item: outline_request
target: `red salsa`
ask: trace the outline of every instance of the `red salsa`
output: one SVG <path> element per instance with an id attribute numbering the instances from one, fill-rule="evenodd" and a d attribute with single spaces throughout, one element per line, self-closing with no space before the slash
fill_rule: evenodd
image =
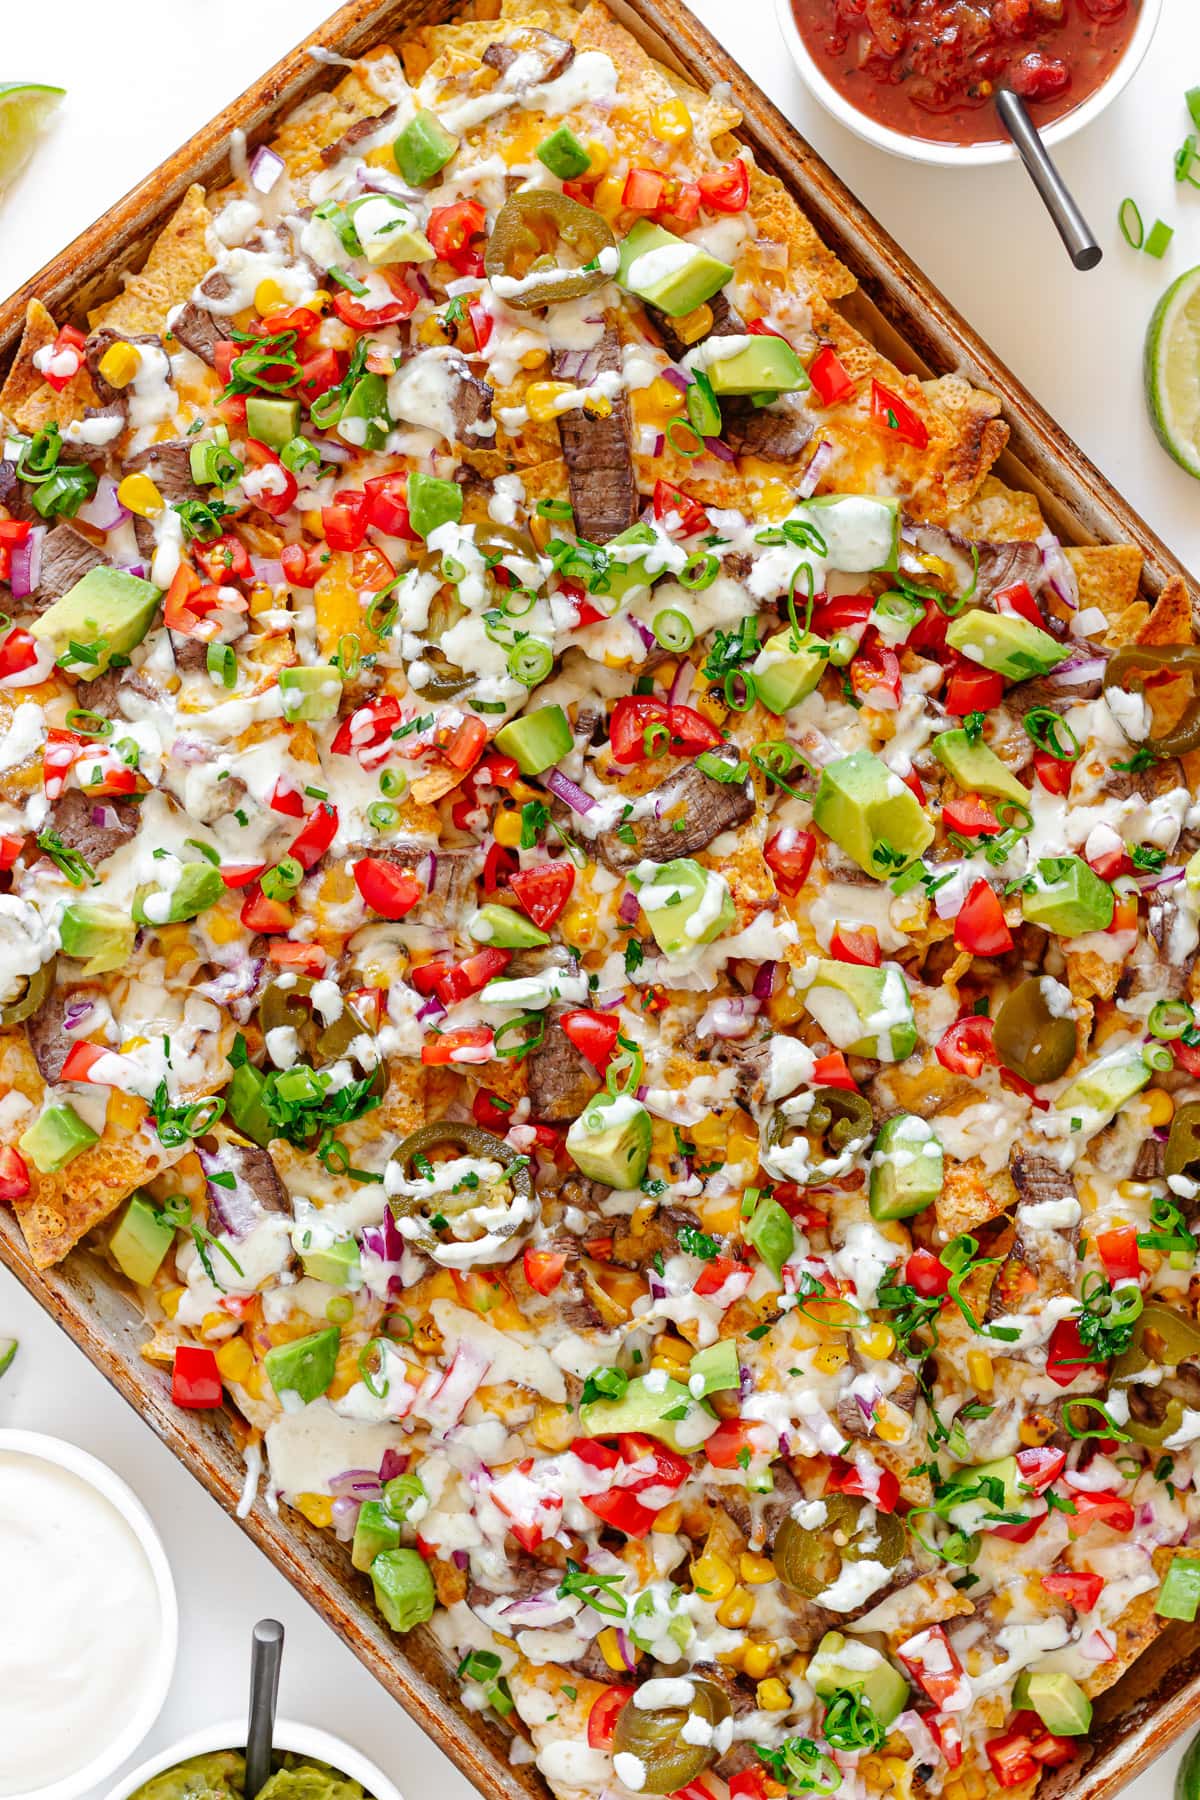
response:
<path id="1" fill-rule="evenodd" d="M 989 99 L 1003 82 L 1025 97 L 1038 124 L 1045 127 L 1082 103 L 1106 81 L 1126 50 L 1137 23 L 1140 0 L 790 0 L 798 27 L 811 55 L 832 85 L 854 106 L 881 125 L 911 136 L 956 144 L 996 141 L 1004 135 Z"/>

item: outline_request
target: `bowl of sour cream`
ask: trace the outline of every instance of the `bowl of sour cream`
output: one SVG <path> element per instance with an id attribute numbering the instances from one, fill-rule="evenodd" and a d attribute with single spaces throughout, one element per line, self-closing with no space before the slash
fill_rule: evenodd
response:
<path id="1" fill-rule="evenodd" d="M 74 1800 L 104 1781 L 140 1746 L 159 1715 L 173 1675 L 178 1644 L 178 1613 L 174 1583 L 163 1546 L 150 1517 L 132 1490 L 104 1464 L 75 1446 L 49 1436 L 20 1430 L 0 1430 L 0 1747 L 0 1800 Z"/>

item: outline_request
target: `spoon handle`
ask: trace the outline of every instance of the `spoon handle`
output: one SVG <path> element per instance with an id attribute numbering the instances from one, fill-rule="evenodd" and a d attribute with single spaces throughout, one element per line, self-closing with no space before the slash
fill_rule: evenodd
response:
<path id="1" fill-rule="evenodd" d="M 1077 269 L 1084 271 L 1094 268 L 1101 260 L 1103 253 L 1082 213 L 1068 190 L 1044 145 L 1023 99 L 1010 89 L 1000 88 L 994 97 L 997 111 L 1019 154 Z"/>
<path id="2" fill-rule="evenodd" d="M 274 1728 L 284 1636 L 283 1625 L 271 1618 L 257 1621 L 252 1633 L 250 1700 L 246 1749 L 245 1800 L 253 1800 L 270 1776 Z"/>

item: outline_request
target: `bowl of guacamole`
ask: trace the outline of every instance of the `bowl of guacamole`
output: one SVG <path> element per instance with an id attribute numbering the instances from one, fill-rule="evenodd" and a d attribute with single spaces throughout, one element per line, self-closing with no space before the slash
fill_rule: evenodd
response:
<path id="1" fill-rule="evenodd" d="M 258 1800 L 403 1800 L 399 1790 L 377 1766 L 348 1744 L 317 1728 L 278 1718 L 276 1723 L 273 1771 Z M 244 1736 L 244 1721 L 228 1721 L 197 1731 L 133 1770 L 106 1796 L 106 1800 L 245 1800 L 245 1760 L 240 1741 Z"/>

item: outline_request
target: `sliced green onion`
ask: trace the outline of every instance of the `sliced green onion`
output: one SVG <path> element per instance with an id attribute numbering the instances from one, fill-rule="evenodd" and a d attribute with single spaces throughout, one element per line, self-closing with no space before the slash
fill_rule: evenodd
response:
<path id="1" fill-rule="evenodd" d="M 1019 835 L 1026 835 L 1033 828 L 1033 815 L 1028 807 L 1011 800 L 1004 799 L 997 802 L 995 808 L 996 816 L 1000 823 Z"/>
<path id="2" fill-rule="evenodd" d="M 501 590 L 500 599 L 500 608 L 507 618 L 521 618 L 527 615 L 537 603 L 538 596 L 535 590 L 521 586 Z M 518 600 L 524 604 L 518 605 Z"/>
<path id="3" fill-rule="evenodd" d="M 720 407 L 708 376 L 703 371 L 695 370 L 685 397 L 688 418 L 693 428 L 701 439 L 719 437 L 722 427 L 722 418 Z"/>
<path id="4" fill-rule="evenodd" d="M 308 438 L 298 435 L 288 441 L 280 450 L 280 461 L 287 470 L 293 474 L 298 474 L 307 467 L 321 464 L 321 453 Z"/>
<path id="5" fill-rule="evenodd" d="M 535 509 L 538 516 L 571 523 L 573 519 L 573 509 L 568 501 L 544 499 L 538 501 Z"/>
<path id="6" fill-rule="evenodd" d="M 815 594 L 814 572 L 810 563 L 803 562 L 798 564 L 792 575 L 788 590 L 787 601 L 788 616 L 792 627 L 790 646 L 793 654 L 797 653 L 810 630 Z M 798 622 L 795 592 L 797 582 L 803 574 L 805 578 L 806 594 L 806 609 L 803 627 Z"/>
<path id="7" fill-rule="evenodd" d="M 1147 1022 L 1147 1029 L 1154 1038 L 1167 1041 L 1179 1038 L 1182 1032 L 1195 1023 L 1192 1008 L 1186 1003 L 1177 999 L 1164 999 L 1155 1003 L 1150 1012 Z"/>
<path id="8" fill-rule="evenodd" d="M 1062 1420 L 1070 1436 L 1078 1440 L 1093 1438 L 1110 1438 L 1120 1442 L 1132 1441 L 1131 1436 L 1120 1428 L 1105 1405 L 1097 1399 L 1088 1396 L 1064 1400 L 1062 1406 Z M 1071 1415 L 1075 1408 L 1090 1409 L 1098 1413 L 1104 1421 L 1103 1427 L 1084 1427 L 1076 1425 Z"/>
<path id="9" fill-rule="evenodd" d="M 373 1398 L 381 1401 L 387 1397 L 390 1387 L 390 1377 L 384 1372 L 381 1386 L 375 1378 L 385 1369 L 385 1340 L 372 1338 L 361 1349 L 358 1356 L 358 1367 L 362 1381 Z M 377 1351 L 377 1357 L 373 1358 L 372 1353 Z"/>
<path id="10" fill-rule="evenodd" d="M 1192 172 L 1195 165 L 1200 158 L 1200 152 L 1197 148 L 1197 139 L 1195 135 L 1189 134 L 1174 158 L 1175 178 L 1177 183 L 1186 182 L 1194 187 L 1200 187 L 1200 182 Z"/>
<path id="11" fill-rule="evenodd" d="M 1142 1056 L 1147 1066 L 1156 1072 L 1163 1073 L 1170 1071 L 1174 1066 L 1174 1057 L 1164 1043 L 1143 1046 Z"/>
<path id="12" fill-rule="evenodd" d="M 726 704 L 732 709 L 738 712 L 747 712 L 753 707 L 757 694 L 756 683 L 753 675 L 749 670 L 735 669 L 727 672 L 724 678 L 723 690 Z M 737 683 L 741 684 L 741 698 L 738 697 Z"/>
<path id="13" fill-rule="evenodd" d="M 796 747 L 783 740 L 768 740 L 755 745 L 750 752 L 750 759 L 753 765 L 774 782 L 793 796 L 797 796 L 797 790 L 789 785 L 787 778 L 799 767 L 809 776 L 815 776 L 816 772 L 808 761 Z"/>
<path id="14" fill-rule="evenodd" d="M 414 1474 L 404 1474 L 393 1478 L 384 1484 L 382 1504 L 389 1516 L 399 1522 L 404 1522 L 416 1502 L 427 1497 L 427 1492 L 420 1478 Z"/>
<path id="15" fill-rule="evenodd" d="M 545 679 L 552 669 L 554 660 L 552 648 L 540 639 L 528 638 L 513 646 L 507 658 L 509 672 L 514 678 L 529 687 L 533 687 Z"/>
<path id="16" fill-rule="evenodd" d="M 492 1048 L 494 1057 L 521 1059 L 540 1046 L 545 1034 L 545 1020 L 540 1012 L 525 1012 L 503 1023 L 495 1031 Z M 510 1044 L 504 1041 L 511 1033 L 516 1041 Z"/>
<path id="17" fill-rule="evenodd" d="M 379 783 L 381 792 L 390 799 L 403 799 L 409 788 L 409 777 L 401 771 L 393 769 L 386 769 L 380 774 Z"/>
<path id="18" fill-rule="evenodd" d="M 743 781 L 748 771 L 748 764 L 743 761 L 732 763 L 710 751 L 704 751 L 695 759 L 697 767 L 710 778 L 725 784 L 732 784 Z"/>
<path id="19" fill-rule="evenodd" d="M 31 484 L 39 483 L 52 473 L 58 463 L 62 448 L 60 432 L 56 423 L 37 431 L 22 451 L 17 464 L 17 473 L 22 479 Z"/>
<path id="20" fill-rule="evenodd" d="M 641 1084 L 644 1072 L 644 1058 L 640 1047 L 619 1034 L 617 1042 L 618 1046 L 608 1065 L 605 1075 L 606 1089 L 612 1098 L 634 1093 Z"/>
<path id="21" fill-rule="evenodd" d="M 689 420 L 677 416 L 668 423 L 665 435 L 670 446 L 679 456 L 690 459 L 700 456 L 705 448 L 701 437 Z M 696 439 L 695 448 L 689 448 L 677 442 L 675 434 L 680 428 Z"/>
<path id="22" fill-rule="evenodd" d="M 1200 87 L 1194 87 L 1186 91 L 1185 99 L 1189 114 L 1198 131 L 1200 131 Z"/>
<path id="23" fill-rule="evenodd" d="M 368 287 L 340 265 L 333 265 L 328 268 L 327 273 L 333 280 L 356 297 L 363 297 L 368 295 L 369 291 Z"/>
<path id="24" fill-rule="evenodd" d="M 666 754 L 670 744 L 670 732 L 666 722 L 655 721 L 645 726 L 643 733 L 643 751 L 646 759 L 655 759 Z"/>
<path id="25" fill-rule="evenodd" d="M 400 821 L 400 813 L 398 808 L 388 802 L 375 802 L 368 806 L 366 813 L 367 820 L 374 830 L 381 832 L 388 832 L 395 829 Z"/>
<path id="26" fill-rule="evenodd" d="M 335 661 L 343 676 L 350 678 L 357 674 L 361 665 L 361 643 L 356 633 L 343 634 L 339 641 Z"/>
<path id="27" fill-rule="evenodd" d="M 829 644 L 828 659 L 833 666 L 846 668 L 853 659 L 859 647 L 858 639 L 850 632 L 841 632 L 834 635 Z"/>
<path id="28" fill-rule="evenodd" d="M 325 1317 L 329 1323 L 341 1326 L 350 1322 L 354 1314 L 354 1303 L 349 1295 L 334 1295 L 328 1302 L 325 1308 Z"/>
<path id="29" fill-rule="evenodd" d="M 1143 222 L 1138 208 L 1132 197 L 1126 197 L 1120 204 L 1118 215 L 1119 228 L 1127 244 L 1136 251 L 1142 248 L 1145 236 Z"/>
<path id="30" fill-rule="evenodd" d="M 1081 753 L 1081 747 L 1075 733 L 1061 714 L 1047 707 L 1033 707 L 1026 715 L 1023 722 L 1025 731 L 1036 747 L 1059 760 L 1074 761 Z"/>
<path id="31" fill-rule="evenodd" d="M 667 608 L 656 614 L 652 622 L 652 628 L 657 644 L 671 652 L 683 652 L 689 649 L 695 641 L 695 631 L 691 622 L 681 610 L 674 608 Z"/>
<path id="32" fill-rule="evenodd" d="M 1175 234 L 1174 229 L 1158 218 L 1147 234 L 1143 251 L 1156 259 L 1161 259 L 1170 245 Z"/>
<path id="33" fill-rule="evenodd" d="M 37 488 L 32 498 L 34 507 L 43 518 L 74 516 L 84 502 L 95 492 L 98 482 L 97 472 L 88 465 L 67 465 L 56 468 Z"/>
<path id="34" fill-rule="evenodd" d="M 231 689 L 235 686 L 237 678 L 237 658 L 232 646 L 228 644 L 216 643 L 209 643 L 206 648 L 206 666 L 208 674 L 215 684 Z"/>
<path id="35" fill-rule="evenodd" d="M 67 728 L 79 734 L 99 738 L 108 738 L 113 732 L 113 723 L 101 715 L 86 709 L 70 708 L 66 714 L 65 723 Z"/>
<path id="36" fill-rule="evenodd" d="M 679 585 L 690 591 L 704 591 L 713 584 L 720 570 L 720 560 L 710 552 L 696 551 L 688 559 L 683 568 L 676 577 Z"/>
<path id="37" fill-rule="evenodd" d="M 286 900 L 297 891 L 303 879 L 304 869 L 298 859 L 286 855 L 274 867 L 267 870 L 261 878 L 261 890 L 269 899 L 280 901 Z"/>

